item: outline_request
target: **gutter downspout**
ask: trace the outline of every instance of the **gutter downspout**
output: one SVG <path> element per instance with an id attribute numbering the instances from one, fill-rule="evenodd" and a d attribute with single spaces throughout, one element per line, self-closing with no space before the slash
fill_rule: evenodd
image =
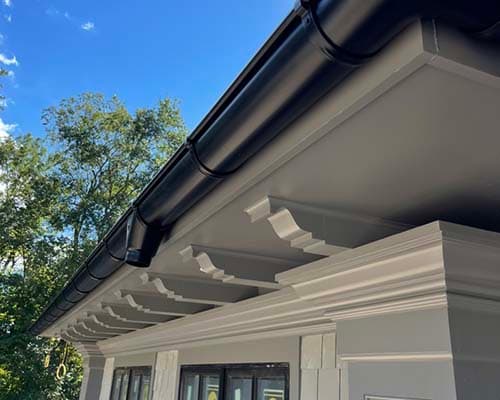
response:
<path id="1" fill-rule="evenodd" d="M 226 178 L 234 173 L 271 141 L 286 127 L 357 68 L 370 60 L 395 36 L 413 21 L 423 18 L 438 18 L 458 28 L 484 39 L 500 39 L 500 2 L 495 0 L 353 0 L 303 0 L 296 7 L 226 93 L 162 170 L 158 173 L 73 276 L 63 290 L 51 303 L 29 331 L 38 335 L 57 320 L 125 263 L 142 268 L 148 267 L 161 242 L 178 219 Z"/>

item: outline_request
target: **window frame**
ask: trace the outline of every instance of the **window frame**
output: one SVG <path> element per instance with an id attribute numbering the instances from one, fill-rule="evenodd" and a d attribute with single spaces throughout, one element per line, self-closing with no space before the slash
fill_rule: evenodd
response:
<path id="1" fill-rule="evenodd" d="M 218 400 L 225 400 L 228 396 L 229 385 L 225 385 L 229 382 L 229 377 L 234 376 L 238 376 L 238 371 L 242 376 L 246 373 L 251 374 L 252 384 L 252 400 L 257 400 L 258 393 L 257 388 L 257 383 L 259 378 L 274 377 L 284 377 L 284 400 L 289 400 L 289 363 L 281 362 L 276 363 L 258 363 L 236 364 L 220 364 L 182 365 L 180 369 L 180 378 L 178 394 L 178 400 L 183 400 L 185 387 L 184 383 L 186 375 L 196 375 L 219 374 L 219 396 Z M 201 393 L 202 389 L 201 378 L 198 387 L 198 400 L 202 400 Z M 232 376 L 232 372 L 237 374 Z"/>
<path id="2" fill-rule="evenodd" d="M 120 383 L 118 395 L 118 399 L 120 399 L 122 395 L 122 385 L 123 379 L 126 375 L 128 377 L 126 393 L 126 400 L 129 400 L 129 396 L 131 395 L 133 373 L 138 371 L 142 372 L 141 377 L 139 389 L 139 393 L 141 393 L 143 386 L 143 380 L 144 372 L 149 372 L 150 384 L 151 386 L 153 370 L 151 366 L 131 366 L 129 367 L 118 367 L 114 369 L 113 374 L 112 384 L 111 391 L 109 398 L 111 400 L 115 394 L 114 390 L 115 388 L 115 381 L 118 373 L 124 372 L 122 376 L 122 380 Z M 148 400 L 151 398 L 151 389 L 148 394 Z"/>

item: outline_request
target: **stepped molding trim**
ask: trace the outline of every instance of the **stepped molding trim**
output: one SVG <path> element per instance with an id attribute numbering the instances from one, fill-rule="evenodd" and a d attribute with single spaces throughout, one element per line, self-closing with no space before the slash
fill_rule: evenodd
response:
<path id="1" fill-rule="evenodd" d="M 131 291 L 127 290 L 117 290 L 115 293 L 118 299 L 126 300 L 127 302 L 133 309 L 146 314 L 169 316 L 178 317 L 183 317 L 198 312 L 202 311 L 205 307 L 201 305 L 189 303 L 176 303 L 175 301 L 167 299 L 163 295 L 156 293 Z"/>
<path id="2" fill-rule="evenodd" d="M 247 253 L 216 249 L 208 247 L 196 245 L 190 245 L 179 252 L 184 263 L 189 263 L 193 262 L 199 270 L 211 278 L 226 283 L 270 289 L 280 289 L 282 286 L 275 281 L 275 274 L 281 272 L 285 271 L 297 265 L 296 261 L 272 257 L 269 257 Z"/>
<path id="3" fill-rule="evenodd" d="M 102 311 L 107 313 L 111 316 L 120 321 L 124 322 L 144 324 L 153 324 L 165 322 L 175 317 L 172 317 L 154 314 L 147 314 L 143 312 L 137 311 L 126 305 L 121 305 L 105 303 L 99 303 L 99 307 Z"/>
<path id="4" fill-rule="evenodd" d="M 291 247 L 299 249 L 306 253 L 327 257 L 364 244 L 368 242 L 395 234 L 410 228 L 410 226 L 368 216 L 364 216 L 322 208 L 267 196 L 243 211 L 250 217 L 251 224 L 266 219 L 278 237 L 288 242 Z"/>
<path id="5" fill-rule="evenodd" d="M 251 297 L 256 294 L 255 289 L 232 285 L 226 285 L 222 283 L 217 283 L 205 280 L 204 281 L 194 279 L 174 277 L 168 275 L 146 272 L 141 275 L 141 279 L 144 284 L 152 283 L 157 292 L 169 299 L 179 302 L 184 302 L 214 306 L 221 306 L 234 303 L 246 297 Z M 251 289 L 254 293 L 249 293 Z"/>
<path id="6" fill-rule="evenodd" d="M 475 307 L 486 312 L 499 312 L 499 298 L 494 296 L 500 285 L 500 234 L 487 232 L 439 221 L 394 235 L 360 247 L 318 260 L 278 275 L 279 281 L 284 285 L 282 289 L 182 318 L 175 319 L 102 341 L 99 345 L 105 354 L 112 354 L 185 347 L 241 338 L 250 335 L 261 337 L 287 331 L 304 332 L 313 331 L 319 326 L 347 319 L 438 308 Z M 187 306 L 191 303 L 179 303 L 159 294 L 141 292 L 136 297 L 142 296 L 150 303 Z M 134 292 L 123 290 L 119 294 L 123 298 Z M 223 283 L 207 282 L 216 288 L 223 287 Z M 429 355 L 409 355 L 410 358 L 426 357 Z M 152 273 L 146 280 L 155 279 Z"/>

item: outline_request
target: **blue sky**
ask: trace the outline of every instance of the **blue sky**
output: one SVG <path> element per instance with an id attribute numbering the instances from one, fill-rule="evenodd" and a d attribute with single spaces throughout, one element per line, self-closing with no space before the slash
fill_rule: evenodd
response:
<path id="1" fill-rule="evenodd" d="M 0 113 L 0 133 L 7 131 L 11 134 L 30 132 L 36 135 L 44 134 L 40 118 L 42 109 L 58 103 L 60 99 L 87 91 L 95 91 L 110 95 L 117 94 L 131 111 L 139 107 L 153 106 L 159 99 L 168 96 L 179 100 L 183 116 L 189 129 L 192 130 L 294 5 L 294 0 L 200 0 L 184 1 L 162 0 L 0 0 L 0 66 L 10 71 L 10 76 L 3 79 L 3 94 L 7 96 L 6 109 Z"/>

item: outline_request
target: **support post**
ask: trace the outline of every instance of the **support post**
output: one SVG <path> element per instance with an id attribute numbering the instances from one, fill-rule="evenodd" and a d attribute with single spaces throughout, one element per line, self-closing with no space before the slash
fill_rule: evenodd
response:
<path id="1" fill-rule="evenodd" d="M 153 393 L 152 400 L 175 400 L 176 395 L 177 377 L 177 367 L 178 351 L 175 350 L 169 351 L 158 352 L 157 355 L 155 364 L 154 377 Z"/>
<path id="2" fill-rule="evenodd" d="M 339 400 L 339 393 L 340 389 L 339 382 L 339 371 L 336 367 L 336 332 L 331 333 L 303 336 L 301 340 L 301 400 Z"/>
<path id="3" fill-rule="evenodd" d="M 94 343 L 83 343 L 75 345 L 81 354 L 83 359 L 83 375 L 79 400 L 89 400 L 102 399 L 101 392 L 101 388 L 103 385 L 103 379 L 106 361 L 98 346 Z M 106 399 L 109 397 L 109 392 L 108 395 Z"/>
<path id="4" fill-rule="evenodd" d="M 105 359 L 105 362 L 101 387 L 99 400 L 108 400 L 110 397 L 112 388 L 114 372 L 114 367 L 115 357 L 110 357 Z"/>

